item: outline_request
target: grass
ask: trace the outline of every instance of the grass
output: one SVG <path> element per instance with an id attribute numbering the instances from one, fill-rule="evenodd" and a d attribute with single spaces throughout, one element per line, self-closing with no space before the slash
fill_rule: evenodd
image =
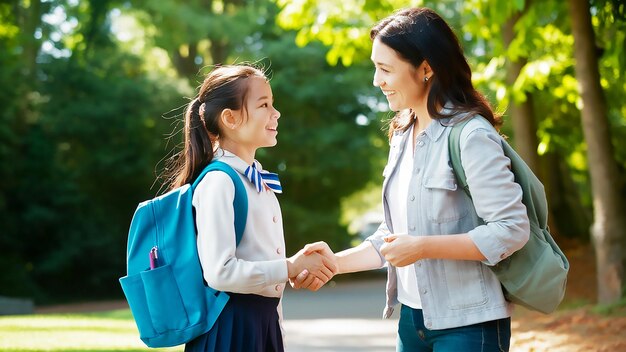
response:
<path id="1" fill-rule="evenodd" d="M 626 316 L 626 298 L 622 298 L 621 300 L 615 303 L 606 305 L 599 305 L 593 308 L 592 312 L 606 316 L 614 316 L 621 317 Z"/>
<path id="2" fill-rule="evenodd" d="M 49 314 L 14 316 L 0 316 L 0 351 L 22 351 L 26 352 L 41 351 L 65 351 L 69 352 L 88 351 L 152 351 L 167 352 L 182 351 L 184 346 L 160 349 L 153 349 L 146 347 L 140 339 L 132 315 L 128 309 L 103 312 L 79 314 Z"/>

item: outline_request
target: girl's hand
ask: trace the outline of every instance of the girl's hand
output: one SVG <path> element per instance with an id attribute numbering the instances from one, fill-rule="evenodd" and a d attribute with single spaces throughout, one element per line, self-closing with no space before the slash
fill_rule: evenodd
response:
<path id="1" fill-rule="evenodd" d="M 397 267 L 403 267 L 412 264 L 421 258 L 421 253 L 419 243 L 421 237 L 411 236 L 405 234 L 397 235 L 393 234 L 384 238 L 385 243 L 381 248 L 381 253 L 389 263 Z"/>
<path id="2" fill-rule="evenodd" d="M 306 269 L 294 278 L 290 278 L 289 281 L 291 285 L 294 289 L 299 289 L 304 288 L 308 289 L 312 291 L 316 291 L 320 289 L 325 283 L 314 275 L 310 274 Z"/>

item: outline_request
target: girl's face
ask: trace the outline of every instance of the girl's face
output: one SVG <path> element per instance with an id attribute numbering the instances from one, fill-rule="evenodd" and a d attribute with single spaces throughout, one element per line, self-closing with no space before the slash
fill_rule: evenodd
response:
<path id="1" fill-rule="evenodd" d="M 423 82 L 424 70 L 419 69 L 426 63 L 424 63 L 417 69 L 412 64 L 400 58 L 397 52 L 376 38 L 373 42 L 371 59 L 375 66 L 375 72 L 373 81 L 373 85 L 380 88 L 387 99 L 391 111 L 398 111 L 410 108 L 415 112 L 420 104 L 425 104 L 428 92 L 427 85 Z"/>
<path id="2" fill-rule="evenodd" d="M 280 117 L 280 112 L 273 107 L 273 96 L 271 88 L 268 82 L 265 78 L 256 76 L 250 76 L 248 84 L 248 91 L 245 103 L 245 108 L 232 112 L 237 115 L 238 125 L 232 130 L 231 139 L 238 144 L 238 147 L 248 155 L 251 152 L 253 157 L 257 148 L 276 146 L 277 142 L 277 134 L 278 120 Z"/>

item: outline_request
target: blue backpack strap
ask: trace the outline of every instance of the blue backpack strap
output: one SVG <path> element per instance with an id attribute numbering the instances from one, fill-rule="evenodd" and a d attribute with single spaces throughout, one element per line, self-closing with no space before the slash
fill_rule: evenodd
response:
<path id="1" fill-rule="evenodd" d="M 235 218 L 236 245 L 239 245 L 245 229 L 247 219 L 248 207 L 248 200 L 245 187 L 237 171 L 227 164 L 223 162 L 214 160 L 203 170 L 191 186 L 193 192 L 202 179 L 208 172 L 215 171 L 222 171 L 229 175 L 235 187 L 235 194 L 233 202 Z"/>

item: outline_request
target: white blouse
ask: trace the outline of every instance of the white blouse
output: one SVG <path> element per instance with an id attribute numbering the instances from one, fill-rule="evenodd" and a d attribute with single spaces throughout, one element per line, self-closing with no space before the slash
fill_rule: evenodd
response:
<path id="1" fill-rule="evenodd" d="M 234 184 L 228 175 L 222 172 L 209 172 L 199 183 L 193 194 L 193 205 L 196 210 L 196 223 L 198 230 L 198 249 L 204 277 L 210 287 L 221 291 L 254 294 L 270 297 L 281 297 L 288 277 L 282 219 L 280 205 L 273 191 L 265 190 L 258 193 L 253 185 L 243 174 L 248 165 L 241 159 L 232 153 L 219 149 L 216 155 L 216 159 L 226 163 L 238 172 L 246 189 L 248 200 L 247 222 L 241 242 L 237 247 L 234 226 Z"/>

